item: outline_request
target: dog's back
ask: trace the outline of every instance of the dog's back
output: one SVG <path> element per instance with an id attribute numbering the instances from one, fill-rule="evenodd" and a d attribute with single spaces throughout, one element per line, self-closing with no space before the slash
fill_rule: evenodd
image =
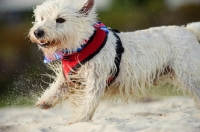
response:
<path id="1" fill-rule="evenodd" d="M 130 87 L 132 89 L 132 93 L 136 94 L 141 92 L 145 94 L 146 88 L 158 83 L 163 82 L 169 81 L 177 85 L 181 85 L 179 76 L 184 77 L 184 71 L 191 74 L 196 73 L 199 80 L 200 72 L 199 73 L 200 63 L 199 59 L 200 57 L 200 49 L 199 42 L 200 28 L 200 23 L 192 23 L 186 26 L 168 26 L 156 27 L 138 31 L 132 32 L 124 32 L 119 34 L 123 44 L 125 51 L 123 54 L 122 59 L 121 65 L 120 67 L 121 71 L 115 83 L 115 87 L 119 87 L 119 92 L 123 91 L 129 94 L 121 94 L 129 97 L 130 93 L 125 91 L 130 91 Z M 182 92 L 189 91 L 182 86 Z M 185 75 L 188 76 L 188 74 Z"/>
<path id="2" fill-rule="evenodd" d="M 187 29 L 188 29 L 192 32 L 197 36 L 198 41 L 200 41 L 200 22 L 195 22 L 197 23 L 191 23 L 187 25 Z"/>

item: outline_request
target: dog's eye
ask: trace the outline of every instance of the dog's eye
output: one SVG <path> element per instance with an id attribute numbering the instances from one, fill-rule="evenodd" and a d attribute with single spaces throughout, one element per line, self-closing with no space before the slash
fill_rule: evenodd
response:
<path id="1" fill-rule="evenodd" d="M 45 20 L 43 19 L 45 18 L 41 17 L 41 21 Z"/>
<path id="2" fill-rule="evenodd" d="M 61 18 L 57 18 L 56 21 L 58 23 L 64 23 L 65 21 L 65 19 Z"/>

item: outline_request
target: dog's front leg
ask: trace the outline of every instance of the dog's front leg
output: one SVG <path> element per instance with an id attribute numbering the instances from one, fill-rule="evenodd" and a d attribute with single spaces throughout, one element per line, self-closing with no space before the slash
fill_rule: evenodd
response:
<path id="1" fill-rule="evenodd" d="M 39 98 L 37 104 L 36 102 L 36 106 L 42 109 L 49 109 L 54 107 L 59 103 L 63 101 L 65 98 L 66 100 L 68 90 L 66 86 L 63 84 L 65 84 L 65 80 L 63 76 L 62 72 L 59 74 L 58 74 L 57 78 L 55 80 L 51 85 L 50 83 L 50 87 L 47 89 L 45 91 L 41 97 Z"/>
<path id="2" fill-rule="evenodd" d="M 73 116 L 70 120 L 68 125 L 78 122 L 88 121 L 92 118 L 96 108 L 98 105 L 100 100 L 104 94 L 106 86 L 106 83 L 93 83 L 93 88 L 92 85 L 87 85 L 86 88 L 82 91 L 77 92 L 73 97 L 73 100 L 71 97 L 71 103 L 73 103 L 75 107 L 73 107 L 72 113 L 73 111 Z"/>

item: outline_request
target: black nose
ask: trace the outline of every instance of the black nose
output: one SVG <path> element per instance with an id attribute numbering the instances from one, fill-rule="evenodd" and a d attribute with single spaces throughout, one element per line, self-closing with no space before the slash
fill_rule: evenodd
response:
<path id="1" fill-rule="evenodd" d="M 44 36 L 45 32 L 43 30 L 39 29 L 35 30 L 34 33 L 35 37 L 40 38 Z"/>

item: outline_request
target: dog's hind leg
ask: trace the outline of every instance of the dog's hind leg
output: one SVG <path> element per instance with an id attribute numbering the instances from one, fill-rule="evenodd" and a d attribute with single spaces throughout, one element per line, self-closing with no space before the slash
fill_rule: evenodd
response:
<path id="1" fill-rule="evenodd" d="M 200 59 L 200 52 L 196 52 L 199 50 L 195 49 L 194 50 L 190 52 L 186 52 L 189 54 L 185 54 L 185 57 L 181 59 L 183 61 L 176 61 L 176 66 L 173 68 L 175 72 L 175 77 L 176 82 L 174 83 L 177 83 L 183 92 L 183 93 L 187 92 L 193 97 L 198 108 L 200 108 Z"/>
<path id="2" fill-rule="evenodd" d="M 197 108 L 200 108 L 200 77 L 199 73 L 198 75 L 193 75 L 186 73 L 181 73 L 178 78 L 179 86 L 183 92 L 183 93 L 188 92 L 193 99 L 194 97 L 194 100 L 196 104 Z"/>
<path id="3" fill-rule="evenodd" d="M 36 106 L 42 109 L 49 109 L 54 107 L 59 103 L 66 99 L 67 98 L 66 94 L 67 96 L 68 91 L 67 87 L 63 85 L 65 81 L 65 78 L 63 76 L 62 71 L 57 77 L 53 83 L 52 83 L 48 89 L 46 89 L 42 96 L 41 96 L 36 104 Z"/>

